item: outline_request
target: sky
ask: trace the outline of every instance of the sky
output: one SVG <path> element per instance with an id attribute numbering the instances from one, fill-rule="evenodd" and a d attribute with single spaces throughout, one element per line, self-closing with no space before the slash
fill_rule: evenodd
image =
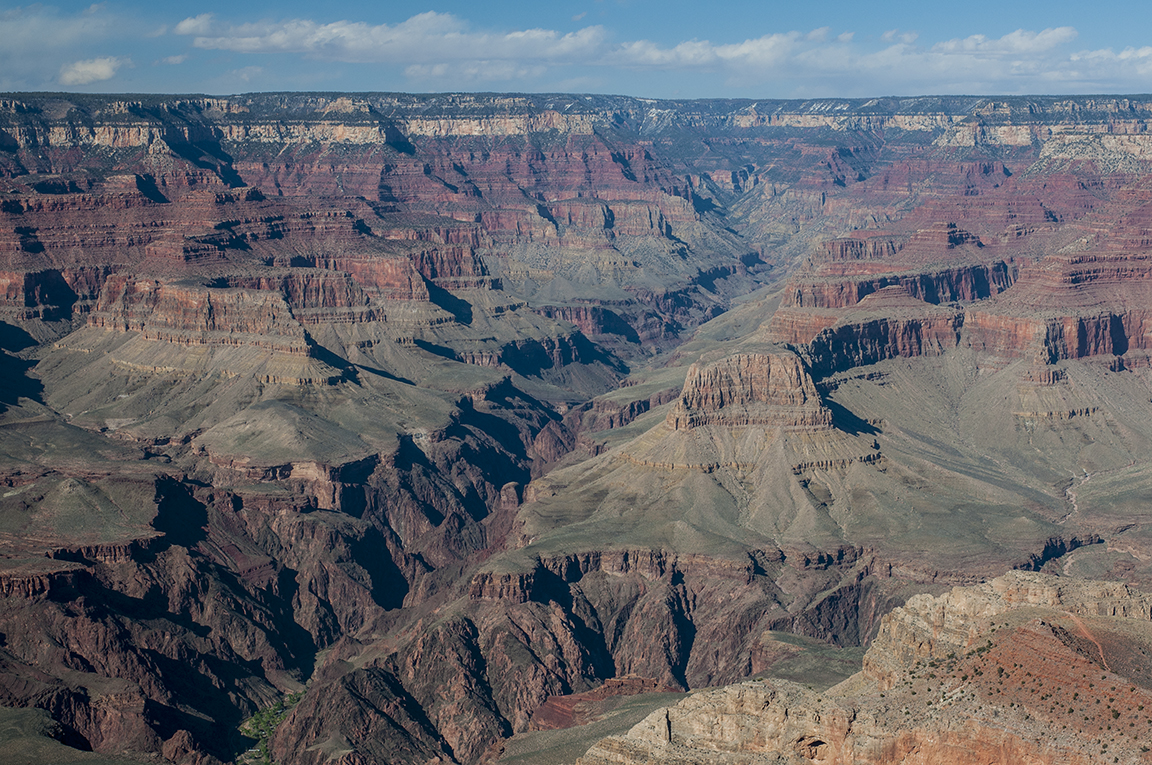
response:
<path id="1" fill-rule="evenodd" d="M 779 98 L 1023 94 L 1142 94 L 1152 92 L 1152 10 L 1141 1 L 1119 0 L 1100 7 L 1082 0 L 974 0 L 947 4 L 890 0 L 812 3 L 744 0 L 707 5 L 697 0 L 561 0 L 531 3 L 503 0 L 315 3 L 296 0 L 229 2 L 206 0 L 178 3 L 113 0 L 99 4 L 64 2 L 14 6 L 0 1 L 0 91 L 229 94 L 256 91 L 551 92 L 599 93 L 658 98 Z"/>

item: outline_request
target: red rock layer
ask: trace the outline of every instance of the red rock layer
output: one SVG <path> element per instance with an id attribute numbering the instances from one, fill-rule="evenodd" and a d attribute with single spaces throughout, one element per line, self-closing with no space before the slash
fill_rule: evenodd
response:
<path id="1" fill-rule="evenodd" d="M 410 260 L 402 258 L 361 256 L 329 257 L 317 256 L 312 260 L 317 268 L 335 271 L 346 271 L 363 288 L 386 299 L 402 300 L 426 301 L 430 298 L 427 285 Z M 303 307 L 323 308 L 328 306 L 316 305 Z"/>
<path id="2" fill-rule="evenodd" d="M 533 308 L 536 313 L 552 319 L 568 322 L 575 325 L 588 337 L 597 337 L 607 335 L 615 335 L 631 339 L 637 337 L 635 330 L 629 325 L 615 312 L 605 307 L 584 305 L 570 306 L 544 305 Z"/>
<path id="3" fill-rule="evenodd" d="M 69 317 L 73 310 L 87 311 L 99 293 L 104 281 L 111 269 L 107 266 L 94 265 L 62 269 L 48 269 L 24 271 L 14 270 L 0 271 L 0 311 L 19 322 L 34 319 L 52 320 Z"/>
<path id="4" fill-rule="evenodd" d="M 145 338 L 185 344 L 249 345 L 269 348 L 296 355 L 308 355 L 309 351 L 304 332 L 280 293 L 256 290 L 218 289 L 182 285 L 118 275 L 110 278 L 100 299 L 89 318 L 89 326 L 128 332 L 141 332 Z"/>
<path id="5" fill-rule="evenodd" d="M 925 317 L 907 318 L 879 318 L 845 323 L 822 331 L 808 344 L 813 367 L 822 371 L 839 370 L 876 363 L 889 358 L 927 356 L 937 356 L 958 345 L 963 324 L 963 315 L 942 312 Z"/>
<path id="6" fill-rule="evenodd" d="M 460 221 L 476 221 L 495 242 L 548 242 L 565 246 L 608 247 L 613 236 L 668 236 L 676 226 L 691 224 L 697 217 L 683 195 L 691 194 L 682 180 L 675 179 L 641 148 L 613 149 L 597 136 L 574 134 L 560 147 L 542 150 L 511 141 L 495 147 L 484 139 L 462 138 L 449 145 L 434 140 L 415 139 L 420 156 L 380 152 L 379 145 L 365 144 L 354 147 L 357 157 L 332 166 L 311 164 L 307 146 L 297 147 L 258 164 L 244 160 L 251 147 L 238 147 L 237 171 L 266 193 L 294 196 L 357 194 L 411 211 L 448 214 Z"/>
<path id="7" fill-rule="evenodd" d="M 1005 262 L 997 262 L 989 264 L 978 264 L 928 272 L 897 273 L 842 281 L 827 279 L 808 281 L 798 280 L 790 283 L 785 289 L 782 308 L 844 308 L 854 306 L 866 296 L 889 286 L 900 286 L 913 297 L 934 304 L 980 300 L 1002 292 L 1014 283 L 1014 274 Z"/>

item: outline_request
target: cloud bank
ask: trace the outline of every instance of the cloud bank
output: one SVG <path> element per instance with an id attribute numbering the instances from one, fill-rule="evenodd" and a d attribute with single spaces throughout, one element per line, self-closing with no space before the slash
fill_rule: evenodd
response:
<path id="1" fill-rule="evenodd" d="M 175 28 L 176 33 L 194 36 L 194 47 L 246 54 L 294 54 L 331 62 L 397 64 L 412 83 L 468 83 L 480 80 L 527 81 L 548 75 L 569 76 L 613 69 L 637 72 L 681 72 L 711 75 L 727 88 L 760 89 L 786 83 L 793 89 L 840 95 L 872 95 L 891 92 L 950 92 L 995 93 L 1103 90 L 1124 90 L 1147 79 L 1152 63 L 1151 49 L 1073 50 L 1078 31 L 1067 26 L 1034 30 L 1019 29 L 999 37 L 976 35 L 925 44 L 918 33 L 894 29 L 869 40 L 854 32 L 823 27 L 807 32 L 778 32 L 733 43 L 694 39 L 667 45 L 644 39 L 617 41 L 600 25 L 566 33 L 545 29 L 498 32 L 478 30 L 453 14 L 426 12 L 394 25 L 346 21 L 322 23 L 304 18 L 230 26 L 207 13 L 184 19 Z"/>
<path id="2" fill-rule="evenodd" d="M 491 29 L 449 13 L 425 12 L 395 23 L 375 24 L 353 19 L 334 21 L 304 17 L 241 23 L 205 11 L 172 17 L 166 9 L 130 16 L 102 4 L 70 13 L 42 4 L 0 11 L 0 90 L 90 88 L 220 92 L 237 86 L 275 89 L 520 90 L 579 90 L 649 95 L 782 97 L 946 94 L 1152 92 L 1152 46 L 1115 48 L 1082 44 L 1076 28 L 1063 26 L 953 37 L 912 29 L 858 30 L 816 25 L 811 30 L 759 30 L 722 39 L 643 38 L 601 25 L 582 25 L 585 13 L 572 16 L 572 29 Z M 134 67 L 132 61 L 148 61 L 152 64 Z"/>
<path id="3" fill-rule="evenodd" d="M 60 73 L 60 83 L 66 86 L 86 85 L 95 82 L 111 79 L 120 67 L 130 63 L 129 59 L 114 57 L 102 57 L 93 59 L 73 62 L 62 67 Z"/>

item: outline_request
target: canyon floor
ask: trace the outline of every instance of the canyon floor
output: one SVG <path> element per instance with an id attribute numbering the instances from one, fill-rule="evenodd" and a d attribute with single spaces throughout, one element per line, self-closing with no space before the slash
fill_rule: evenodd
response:
<path id="1" fill-rule="evenodd" d="M 331 763 L 682 762 L 1142 762 L 1145 755 L 1152 490 L 1152 102 L 1138 98 L 943 98 L 793 101 L 658 101 L 609 96 L 289 93 L 221 97 L 2 94 L 0 104 L 0 753 L 15 762 Z M 1057 698 L 1040 681 L 1080 695 Z"/>

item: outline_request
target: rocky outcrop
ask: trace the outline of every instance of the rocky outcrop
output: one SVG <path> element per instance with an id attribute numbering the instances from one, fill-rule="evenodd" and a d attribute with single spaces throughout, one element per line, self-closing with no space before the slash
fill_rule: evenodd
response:
<path id="1" fill-rule="evenodd" d="M 99 752 L 175 753 L 186 762 L 234 757 L 232 731 L 241 720 L 301 686 L 305 664 L 320 650 L 401 608 L 405 598 L 434 567 L 469 556 L 482 544 L 483 532 L 469 512 L 482 513 L 475 498 L 501 496 L 508 474 L 527 481 L 527 469 L 487 435 L 476 436 L 457 423 L 458 434 L 441 432 L 426 440 L 418 466 L 402 454 L 380 466 L 377 455 L 340 462 L 326 461 L 267 464 L 254 449 L 228 453 L 235 441 L 211 430 L 192 445 L 207 444 L 208 457 L 197 469 L 206 482 L 160 475 L 145 481 L 116 475 L 98 482 L 39 476 L 8 476 L 2 502 L 9 529 L 22 517 L 36 533 L 4 534 L 0 540 L 0 624 L 6 637 L 2 667 L 5 705 L 43 707 L 73 732 L 73 741 Z M 412 701 L 416 677 L 440 655 L 429 648 L 430 659 L 412 659 L 391 687 L 435 751 L 463 751 L 489 743 L 463 722 L 453 732 L 451 711 L 428 724 L 429 694 Z M 73 519 L 83 519 L 86 535 L 130 525 L 127 540 L 75 543 Z M 279 416 L 274 408 L 248 418 L 268 431 Z M 456 480 L 475 481 L 465 496 L 443 477 L 449 469 Z M 491 713 L 484 722 L 498 738 L 507 728 Z M 483 459 L 462 460 L 459 450 L 487 452 Z M 418 601 L 436 593 L 434 584 L 415 595 Z M 486 484 L 482 470 L 490 470 L 500 486 Z M 492 403 L 482 398 L 472 405 L 484 410 Z M 491 708 L 482 687 L 475 696 Z M 331 708 L 320 693 L 326 721 Z M 13 568 L 13 560 L 33 561 Z"/>
<path id="2" fill-rule="evenodd" d="M 1067 580 L 1043 575 L 1013 572 L 990 582 L 970 587 L 956 588 L 942 596 L 914 596 L 884 619 L 873 643 L 874 648 L 865 658 L 863 673 L 878 683 L 883 691 L 893 687 L 900 678 L 900 674 L 916 664 L 940 660 L 980 646 L 985 637 L 980 632 L 987 620 L 1015 609 L 1039 609 L 1054 610 L 1079 617 L 1102 617 L 1152 621 L 1152 596 L 1130 588 L 1122 583 Z"/>
<path id="3" fill-rule="evenodd" d="M 729 560 L 650 549 L 630 549 L 541 558 L 530 571 L 513 572 L 490 566 L 472 576 L 465 602 L 456 602 L 450 615 L 413 622 L 411 636 L 385 659 L 371 646 L 348 642 L 335 646 L 313 680 L 319 698 L 342 698 L 349 685 L 391 676 L 392 693 L 417 700 L 458 761 L 475 758 L 481 749 L 512 733 L 528 731 L 555 711 L 562 716 L 584 700 L 635 691 L 632 676 L 646 678 L 642 687 L 672 688 L 713 684 L 767 666 L 774 655 L 760 640 L 765 629 L 779 629 L 790 615 L 774 602 L 767 575 L 787 579 L 790 572 L 809 571 L 822 583 L 799 592 L 789 587 L 795 619 L 833 628 L 832 603 L 866 612 L 887 601 L 872 584 L 860 587 L 849 572 L 860 562 L 851 554 L 814 557 L 768 550 Z M 407 735 L 394 727 L 397 705 L 365 704 L 353 694 L 338 703 L 353 714 L 346 718 L 311 705 L 298 707 L 276 738 L 282 753 L 305 752 L 304 761 L 312 762 L 330 741 L 340 741 L 342 750 L 376 758 L 383 730 L 402 737 Z"/>
<path id="4" fill-rule="evenodd" d="M 52 321 L 72 318 L 73 312 L 82 313 L 90 310 L 111 270 L 108 266 L 97 265 L 64 269 L 18 270 L 0 271 L 0 314 L 19 323 L 34 320 Z"/>
<path id="5" fill-rule="evenodd" d="M 541 305 L 532 307 L 534 311 L 549 318 L 574 324 L 587 336 L 599 339 L 606 335 L 614 335 L 635 342 L 639 340 L 635 330 L 616 313 L 608 308 L 600 306 L 571 306 Z"/>
<path id="6" fill-rule="evenodd" d="M 615 396 L 611 398 L 598 398 L 579 408 L 571 410 L 565 415 L 565 422 L 570 430 L 578 434 L 584 432 L 594 432 L 623 427 L 638 417 L 654 408 L 676 400 L 680 397 L 681 389 L 668 388 L 646 396 L 641 396 L 636 398 Z"/>
<path id="7" fill-rule="evenodd" d="M 657 692 L 676 692 L 675 688 L 661 684 L 658 680 L 629 675 L 621 678 L 609 678 L 598 688 L 583 693 L 549 697 L 545 702 L 533 712 L 528 730 L 546 730 L 568 728 L 592 722 L 596 716 L 594 702 L 617 697 Z"/>
<path id="8" fill-rule="evenodd" d="M 1123 356 L 1129 351 L 1147 351 L 1149 320 L 1143 305 L 1148 288 L 1143 257 L 1103 253 L 1050 257 L 1021 271 L 1018 281 L 985 282 L 996 286 L 988 290 L 949 292 L 949 279 L 942 283 L 953 307 L 938 306 L 940 293 L 924 286 L 941 274 L 898 277 L 900 282 L 881 287 L 896 276 L 846 282 L 829 281 L 792 286 L 785 296 L 785 305 L 773 315 L 768 331 L 772 339 L 794 345 L 805 345 L 813 368 L 823 374 L 897 357 L 933 356 L 960 345 L 1000 358 L 1037 358 L 1044 364 L 1098 356 Z M 996 273 L 1007 274 L 1001 262 Z M 949 274 L 975 273 L 967 269 Z M 965 311 L 954 303 L 969 304 Z M 818 283 L 820 292 L 809 291 Z"/>
<path id="9" fill-rule="evenodd" d="M 904 243 L 882 235 L 875 235 L 867 238 L 845 237 L 822 242 L 822 251 L 812 258 L 824 264 L 838 262 L 881 261 L 890 259 L 898 253 Z"/>
<path id="10" fill-rule="evenodd" d="M 788 354 L 741 354 L 707 365 L 693 365 L 689 369 L 679 401 L 668 416 L 668 423 L 675 429 L 685 430 L 705 424 L 720 423 L 735 426 L 755 425 L 791 429 L 812 429 L 830 427 L 832 414 L 823 405 L 813 382 L 798 357 Z"/>
<path id="11" fill-rule="evenodd" d="M 1147 762 L 1145 703 L 1152 699 L 1152 690 L 1136 665 L 1119 663 L 1125 652 L 1141 652 L 1149 639 L 1149 597 L 1110 582 L 1069 582 L 1037 574 L 1013 573 L 976 587 L 957 588 L 944 597 L 916 596 L 888 615 L 865 657 L 865 672 L 821 693 L 781 681 L 751 682 L 699 693 L 672 707 L 657 710 L 623 736 L 609 737 L 592 746 L 578 762 L 584 765 L 651 762 L 698 763 L 790 762 L 927 764 L 1036 763 Z"/>
<path id="12" fill-rule="evenodd" d="M 422 107 L 408 117 L 383 118 L 378 109 L 403 110 L 418 104 L 403 98 L 385 107 L 357 96 L 355 109 L 332 112 L 326 99 L 240 105 L 228 99 L 114 102 L 91 107 L 89 127 L 58 123 L 46 110 L 23 103 L 3 115 L 15 165 L 70 176 L 55 183 L 13 182 L 2 211 L 15 221 L 9 236 L 0 231 L 0 252 L 18 258 L 30 252 L 73 264 L 98 262 L 183 276 L 197 269 L 250 271 L 259 265 L 312 266 L 351 273 L 360 285 L 382 299 L 429 300 L 428 285 L 448 291 L 543 285 L 558 277 L 589 285 L 582 300 L 592 313 L 572 317 L 578 325 L 603 330 L 631 353 L 642 339 L 674 338 L 685 325 L 699 323 L 720 310 L 716 300 L 692 281 L 720 253 L 732 264 L 724 278 L 752 283 L 746 269 L 736 274 L 742 247 L 727 230 L 701 221 L 688 184 L 642 146 L 612 140 L 583 127 L 542 148 L 526 136 L 598 120 L 585 109 L 553 119 L 533 112 L 531 98 L 513 106 L 526 114 L 429 117 Z M 598 283 L 629 284 L 641 259 L 665 284 L 604 300 Z M 85 175 L 69 152 L 90 155 L 93 162 L 114 165 L 101 183 Z M 508 141 L 494 148 L 483 131 L 490 127 Z M 341 321 L 365 319 L 364 311 L 342 313 Z"/>
<path id="13" fill-rule="evenodd" d="M 91 327 L 117 331 L 139 333 L 144 339 L 177 345 L 246 346 L 292 356 L 307 356 L 311 353 L 304 331 L 279 292 L 235 289 L 216 289 L 141 279 L 124 276 L 111 278 L 99 301 L 88 318 Z"/>

